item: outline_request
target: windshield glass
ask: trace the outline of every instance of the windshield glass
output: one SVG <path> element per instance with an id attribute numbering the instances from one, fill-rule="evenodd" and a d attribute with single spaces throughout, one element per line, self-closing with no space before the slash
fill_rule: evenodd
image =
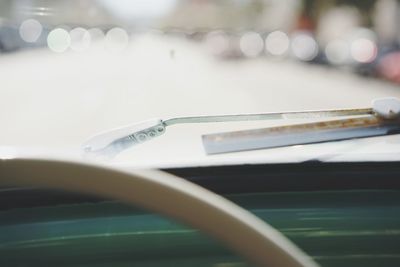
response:
<path id="1" fill-rule="evenodd" d="M 383 97 L 400 97 L 400 29 L 400 2 L 395 0 L 360 1 L 230 0 L 213 1 L 205 0 L 95 0 L 66 1 L 24 0 L 5 0 L 0 2 L 0 154 L 5 157 L 22 154 L 69 155 L 82 157 L 82 145 L 90 137 L 102 131 L 151 119 L 165 120 L 178 117 L 317 110 L 370 108 L 372 100 Z M 300 161 L 313 159 L 334 160 L 399 160 L 400 138 L 396 135 L 310 145 L 300 145 L 208 156 L 202 142 L 201 135 L 327 120 L 323 118 L 304 119 L 299 118 L 294 120 L 256 120 L 199 124 L 183 124 L 168 128 L 168 133 L 146 143 L 126 149 L 111 160 L 116 163 L 159 164 L 221 164 L 252 162 Z"/>

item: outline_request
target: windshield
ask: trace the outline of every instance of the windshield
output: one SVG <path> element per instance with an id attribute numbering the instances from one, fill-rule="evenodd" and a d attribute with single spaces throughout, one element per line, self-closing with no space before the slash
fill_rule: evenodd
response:
<path id="1" fill-rule="evenodd" d="M 104 0 L 56 1 L 34 0 L 5 0 L 0 2 L 0 154 L 5 157 L 27 153 L 51 156 L 62 154 L 82 158 L 82 146 L 88 138 L 101 132 L 150 119 L 165 120 L 182 117 L 293 112 L 312 110 L 370 109 L 372 100 L 383 97 L 400 97 L 400 29 L 400 2 L 395 0 L 357 1 L 234 0 L 230 1 L 186 0 Z M 111 160 L 115 163 L 162 165 L 169 164 L 224 164 L 254 162 L 321 160 L 399 160 L 400 137 L 396 135 L 308 145 L 287 142 L 291 137 L 282 136 L 284 148 L 272 148 L 214 155 L 207 155 L 207 144 L 202 143 L 202 135 L 320 121 L 325 118 L 298 118 L 289 122 L 285 120 L 255 120 L 177 125 L 168 129 L 168 133 L 141 145 L 127 148 Z"/>

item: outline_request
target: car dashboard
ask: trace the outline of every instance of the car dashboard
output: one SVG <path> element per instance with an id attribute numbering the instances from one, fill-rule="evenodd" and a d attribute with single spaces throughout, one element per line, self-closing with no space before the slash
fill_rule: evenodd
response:
<path id="1" fill-rule="evenodd" d="M 398 181 L 400 166 L 395 162 L 333 163 L 311 161 L 301 163 L 175 168 L 164 170 L 202 186 L 225 197 L 269 223 L 296 244 L 322 266 L 400 266 L 400 187 Z M 84 267 L 167 266 L 250 266 L 243 260 L 214 240 L 202 233 L 183 224 L 138 208 L 133 208 L 114 200 L 58 191 L 35 188 L 8 187 L 0 189 L 0 266 L 47 266 Z"/>

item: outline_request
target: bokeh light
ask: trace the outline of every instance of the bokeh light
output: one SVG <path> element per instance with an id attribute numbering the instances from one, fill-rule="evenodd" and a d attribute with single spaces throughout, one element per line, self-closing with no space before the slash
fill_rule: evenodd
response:
<path id="1" fill-rule="evenodd" d="M 19 34 L 22 40 L 23 40 L 28 43 L 33 43 L 37 41 L 42 33 L 43 29 L 43 28 L 40 22 L 34 19 L 29 19 L 22 22 L 19 28 Z"/>
<path id="2" fill-rule="evenodd" d="M 64 52 L 70 47 L 71 43 L 71 38 L 69 33 L 67 30 L 60 28 L 56 28 L 50 32 L 47 38 L 47 44 L 50 49 L 55 52 L 60 53 Z"/>
<path id="3" fill-rule="evenodd" d="M 91 36 L 89 32 L 86 29 L 78 27 L 70 31 L 71 44 L 70 46 L 73 51 L 81 52 L 86 50 L 90 47 L 91 41 Z"/>
<path id="4" fill-rule="evenodd" d="M 92 28 L 88 30 L 88 32 L 90 35 L 91 41 L 104 41 L 105 35 L 103 31 L 101 29 L 97 28 Z"/>
<path id="5" fill-rule="evenodd" d="M 250 57 L 255 57 L 259 55 L 264 49 L 264 42 L 262 37 L 258 33 L 254 32 L 246 32 L 240 39 L 240 43 L 239 43 L 241 51 L 245 56 Z"/>
<path id="6" fill-rule="evenodd" d="M 378 65 L 379 71 L 381 75 L 387 79 L 400 84 L 400 52 L 391 52 L 382 57 Z"/>
<path id="7" fill-rule="evenodd" d="M 314 59 L 318 54 L 319 48 L 318 50 L 318 45 L 314 38 L 313 39 L 312 35 L 306 32 L 299 32 L 294 34 L 292 38 L 291 49 L 294 56 L 299 59 L 303 61 L 310 61 Z"/>
<path id="8" fill-rule="evenodd" d="M 355 39 L 351 44 L 351 55 L 354 60 L 360 63 L 368 63 L 374 61 L 377 55 L 377 47 L 375 43 L 371 40 L 366 38 Z"/>
<path id="9" fill-rule="evenodd" d="M 220 56 L 222 55 L 229 50 L 230 46 L 230 41 L 229 37 L 225 32 L 221 31 L 216 31 L 208 33 L 205 39 L 205 44 L 210 53 L 216 56 Z"/>
<path id="10" fill-rule="evenodd" d="M 275 31 L 270 33 L 267 37 L 265 42 L 265 46 L 267 53 L 268 53 L 275 56 L 280 56 L 285 55 L 288 51 L 290 43 L 289 36 L 288 38 L 287 34 L 281 31 Z"/>
<path id="11" fill-rule="evenodd" d="M 105 46 L 108 51 L 113 52 L 120 52 L 127 48 L 127 47 L 129 43 L 129 36 L 128 34 L 125 30 L 121 28 L 116 27 L 108 31 L 105 37 Z"/>
<path id="12" fill-rule="evenodd" d="M 325 53 L 327 58 L 329 62 L 333 64 L 340 65 L 348 63 L 350 60 L 350 46 L 348 42 L 344 40 L 338 39 L 339 40 L 334 40 L 328 43 L 325 49 Z"/>

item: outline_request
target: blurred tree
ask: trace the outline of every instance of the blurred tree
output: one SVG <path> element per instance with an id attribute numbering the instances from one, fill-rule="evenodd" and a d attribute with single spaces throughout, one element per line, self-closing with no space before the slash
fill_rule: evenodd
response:
<path id="1" fill-rule="evenodd" d="M 336 4 L 339 5 L 350 5 L 355 7 L 363 11 L 369 12 L 374 6 L 376 2 L 376 0 L 336 0 Z"/>

